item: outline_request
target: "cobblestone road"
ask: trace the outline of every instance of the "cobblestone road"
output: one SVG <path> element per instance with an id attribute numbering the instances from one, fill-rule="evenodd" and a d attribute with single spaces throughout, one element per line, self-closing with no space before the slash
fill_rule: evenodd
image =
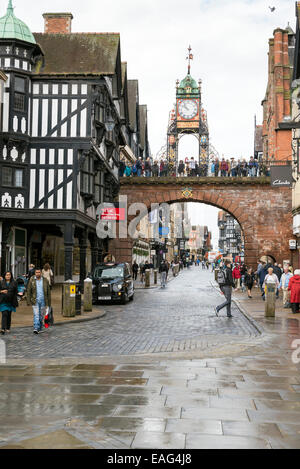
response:
<path id="1" fill-rule="evenodd" d="M 213 307 L 223 301 L 223 297 L 211 286 L 212 274 L 194 267 L 170 282 L 165 290 L 160 289 L 142 290 L 136 292 L 135 301 L 124 306 L 114 305 L 107 305 L 101 306 L 107 311 L 107 315 L 101 319 L 85 323 L 74 324 L 60 327 L 54 327 L 36 337 L 29 328 L 16 330 L 9 336 L 5 336 L 7 358 L 28 358 L 91 357 L 109 355 L 128 355 L 183 351 L 191 351 L 197 349 L 205 349 L 221 345 L 250 340 L 260 335 L 257 330 L 237 308 L 233 306 L 234 320 L 227 319 L 225 309 L 218 319 L 215 315 Z"/>

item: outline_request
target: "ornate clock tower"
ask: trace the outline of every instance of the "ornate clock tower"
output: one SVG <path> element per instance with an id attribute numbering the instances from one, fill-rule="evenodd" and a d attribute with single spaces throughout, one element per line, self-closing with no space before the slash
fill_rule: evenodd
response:
<path id="1" fill-rule="evenodd" d="M 192 77 L 190 73 L 191 65 L 191 60 L 193 60 L 193 55 L 191 52 L 191 47 L 188 48 L 188 75 L 180 82 L 176 81 L 176 107 L 171 111 L 168 132 L 168 138 L 167 153 L 170 170 L 176 174 L 178 163 L 178 147 L 180 138 L 186 134 L 193 134 L 199 140 L 199 154 L 194 157 L 196 161 L 200 162 L 204 160 L 208 162 L 209 156 L 209 132 L 207 122 L 207 116 L 206 111 L 202 108 L 201 97 L 201 80 L 197 83 Z"/>

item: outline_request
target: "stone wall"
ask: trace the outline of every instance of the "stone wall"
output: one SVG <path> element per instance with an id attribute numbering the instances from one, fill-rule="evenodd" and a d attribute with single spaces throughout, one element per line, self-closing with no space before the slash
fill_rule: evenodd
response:
<path id="1" fill-rule="evenodd" d="M 288 188 L 271 188 L 268 178 L 244 179 L 234 183 L 229 179 L 225 181 L 213 178 L 196 180 L 185 178 L 181 180 L 176 179 L 122 178 L 120 195 L 128 197 L 128 205 L 135 203 L 143 203 L 150 209 L 153 203 L 197 202 L 215 206 L 232 214 L 240 224 L 244 233 L 245 241 L 245 262 L 250 266 L 256 267 L 258 259 L 263 255 L 269 255 L 275 258 L 279 263 L 290 258 L 289 240 L 294 238 L 292 226 L 292 191 Z M 132 239 L 117 240 L 110 243 L 110 249 L 118 261 L 131 261 Z M 191 198 L 185 198 L 183 194 L 183 188 L 192 188 Z"/>

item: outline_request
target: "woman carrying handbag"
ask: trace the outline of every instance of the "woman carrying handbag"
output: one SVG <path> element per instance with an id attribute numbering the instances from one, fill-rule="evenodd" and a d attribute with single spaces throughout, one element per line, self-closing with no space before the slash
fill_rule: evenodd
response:
<path id="1" fill-rule="evenodd" d="M 0 310 L 2 314 L 1 334 L 4 335 L 6 332 L 9 333 L 11 328 L 11 316 L 12 312 L 16 312 L 16 308 L 18 307 L 18 301 L 17 297 L 18 289 L 17 284 L 14 280 L 11 272 L 7 271 L 4 276 L 4 279 L 0 283 Z"/>

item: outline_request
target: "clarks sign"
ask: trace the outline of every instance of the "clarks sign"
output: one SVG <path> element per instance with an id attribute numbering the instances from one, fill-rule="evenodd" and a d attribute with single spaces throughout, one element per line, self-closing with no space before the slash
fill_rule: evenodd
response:
<path id="1" fill-rule="evenodd" d="M 284 165 L 286 166 L 276 166 L 271 167 L 271 183 L 272 187 L 292 187 L 293 182 L 292 171 L 292 166 L 288 165 Z"/>

